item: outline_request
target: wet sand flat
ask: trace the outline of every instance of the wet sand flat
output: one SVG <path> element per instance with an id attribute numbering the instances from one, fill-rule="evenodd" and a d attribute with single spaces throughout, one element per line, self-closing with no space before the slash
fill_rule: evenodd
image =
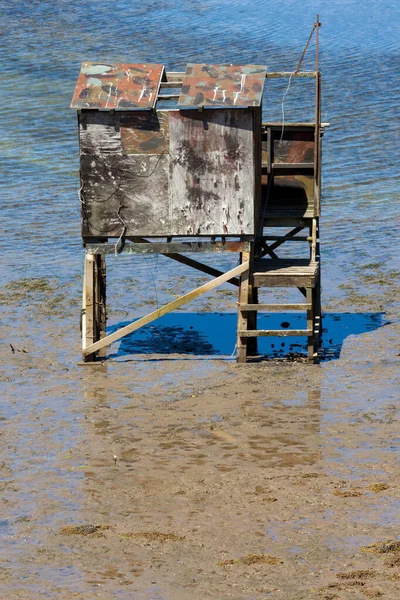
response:
<path id="1" fill-rule="evenodd" d="M 1 587 L 6 598 L 177 598 L 274 598 L 278 599 L 398 597 L 400 553 L 397 542 L 382 553 L 367 548 L 375 542 L 397 540 L 398 504 L 398 356 L 394 349 L 399 326 L 394 324 L 345 340 L 339 358 L 316 365 L 294 362 L 273 361 L 237 366 L 232 360 L 176 355 L 124 355 L 98 366 L 80 366 L 71 359 L 53 359 L 50 348 L 23 352 L 20 342 L 2 348 L 2 359 L 10 365 L 3 382 L 12 393 L 2 417 L 2 508 Z"/>

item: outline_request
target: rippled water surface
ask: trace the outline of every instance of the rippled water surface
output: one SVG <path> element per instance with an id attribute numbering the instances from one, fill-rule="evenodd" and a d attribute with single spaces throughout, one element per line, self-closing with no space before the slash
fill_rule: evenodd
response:
<path id="1" fill-rule="evenodd" d="M 324 198 L 323 238 L 326 258 L 325 277 L 329 278 L 333 263 L 348 264 L 368 250 L 367 242 L 374 245 L 374 258 L 394 260 L 393 246 L 397 241 L 392 220 L 398 214 L 399 194 L 396 176 L 399 140 L 398 100 L 399 92 L 399 11 L 397 3 L 386 0 L 380 3 L 336 0 L 324 6 L 317 2 L 241 2 L 227 1 L 137 2 L 92 0 L 87 2 L 31 0 L 15 3 L 1 1 L 1 82 L 5 95 L 0 118 L 2 220 L 1 250 L 3 262 L 2 276 L 7 280 L 22 276 L 52 275 L 66 281 L 81 270 L 79 230 L 76 112 L 68 108 L 82 60 L 127 61 L 160 61 L 172 69 L 183 69 L 187 62 L 230 62 L 267 64 L 270 70 L 291 70 L 296 66 L 317 12 L 321 12 L 321 68 L 323 75 L 323 120 L 332 123 L 325 137 L 323 186 Z M 308 83 L 295 79 L 286 98 L 285 114 L 287 121 L 312 117 L 312 98 L 301 92 Z M 275 93 L 276 84 L 284 91 L 287 81 L 274 82 L 274 102 L 269 106 L 267 90 L 264 102 L 264 117 L 272 120 L 281 118 L 280 94 Z M 313 51 L 312 47 L 303 68 L 312 68 Z"/>

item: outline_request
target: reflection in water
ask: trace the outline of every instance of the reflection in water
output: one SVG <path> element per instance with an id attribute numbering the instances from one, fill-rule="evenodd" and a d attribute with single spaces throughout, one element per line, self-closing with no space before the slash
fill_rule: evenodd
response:
<path id="1" fill-rule="evenodd" d="M 230 313 L 178 313 L 166 315 L 156 322 L 156 325 L 147 326 L 123 338 L 117 351 L 112 347 L 110 357 L 116 357 L 132 354 L 175 354 L 233 356 L 234 355 L 237 320 L 237 315 Z M 351 335 L 358 335 L 375 330 L 388 324 L 384 313 L 326 313 L 323 317 L 323 334 L 321 354 L 322 359 L 335 359 L 339 358 L 343 342 Z M 293 354 L 306 352 L 306 338 L 293 337 L 287 338 L 275 338 L 271 337 L 258 339 L 259 354 L 277 358 Z M 301 329 L 306 327 L 306 317 L 297 313 L 279 313 L 281 314 L 259 315 L 259 329 L 281 329 L 281 322 L 289 322 L 292 329 Z M 110 328 L 110 333 L 128 324 L 130 322 L 121 322 Z"/>

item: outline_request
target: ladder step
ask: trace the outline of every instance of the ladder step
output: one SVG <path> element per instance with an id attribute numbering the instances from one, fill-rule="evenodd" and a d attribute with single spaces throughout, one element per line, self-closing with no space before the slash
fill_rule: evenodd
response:
<path id="1" fill-rule="evenodd" d="M 263 304 L 240 304 L 239 306 L 241 311 L 255 312 L 260 311 L 278 312 L 283 311 L 304 311 L 308 310 L 312 308 L 311 304 L 302 303 L 294 304 Z"/>
<path id="2" fill-rule="evenodd" d="M 240 337 L 260 337 L 275 336 L 279 337 L 300 336 L 306 336 L 308 337 L 313 335 L 313 330 L 305 330 L 245 330 L 239 330 L 238 333 Z"/>

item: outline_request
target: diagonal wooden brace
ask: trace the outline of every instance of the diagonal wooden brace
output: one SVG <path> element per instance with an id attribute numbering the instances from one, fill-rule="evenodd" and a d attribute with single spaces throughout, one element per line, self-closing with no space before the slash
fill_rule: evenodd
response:
<path id="1" fill-rule="evenodd" d="M 92 344 L 82 350 L 83 354 L 86 355 L 96 352 L 102 348 L 159 318 L 160 317 L 174 310 L 196 298 L 226 282 L 249 269 L 249 262 L 247 261 L 207 283 L 203 285 L 145 316 Z"/>

